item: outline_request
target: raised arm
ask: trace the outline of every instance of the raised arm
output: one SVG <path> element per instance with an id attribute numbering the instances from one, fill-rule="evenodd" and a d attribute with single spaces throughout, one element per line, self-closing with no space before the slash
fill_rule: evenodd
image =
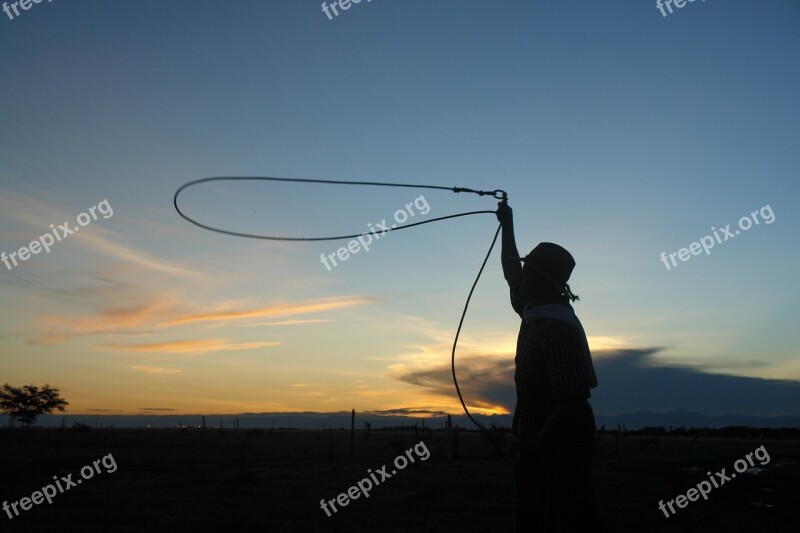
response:
<path id="1" fill-rule="evenodd" d="M 498 203 L 497 217 L 502 226 L 501 261 L 504 277 L 509 285 L 512 306 L 517 313 L 521 315 L 524 307 L 521 294 L 522 274 L 522 267 L 520 262 L 520 258 L 515 239 L 513 223 L 513 212 L 506 199 Z"/>

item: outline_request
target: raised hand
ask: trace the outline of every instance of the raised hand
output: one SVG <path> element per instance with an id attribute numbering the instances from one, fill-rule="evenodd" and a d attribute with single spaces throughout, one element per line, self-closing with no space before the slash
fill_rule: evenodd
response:
<path id="1" fill-rule="evenodd" d="M 504 225 L 512 221 L 513 217 L 512 208 L 508 204 L 507 199 L 503 199 L 502 201 L 498 203 L 498 208 L 496 212 L 496 215 L 499 222 Z"/>

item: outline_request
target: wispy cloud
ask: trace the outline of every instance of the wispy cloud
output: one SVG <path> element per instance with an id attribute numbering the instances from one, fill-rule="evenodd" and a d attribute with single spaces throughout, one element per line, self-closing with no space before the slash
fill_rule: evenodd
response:
<path id="1" fill-rule="evenodd" d="M 75 315 L 53 314 L 40 317 L 37 324 L 39 335 L 29 342 L 35 345 L 48 345 L 57 344 L 74 337 L 85 335 L 94 335 L 144 333 L 154 329 L 154 323 L 164 316 L 175 312 L 178 297 L 174 294 L 169 292 L 151 296 L 143 295 L 140 302 L 131 302 L 126 306 L 115 306 L 100 310 L 97 314 L 85 315 Z"/>
<path id="2" fill-rule="evenodd" d="M 143 372 L 149 374 L 176 374 L 183 372 L 179 369 L 162 367 L 151 366 L 145 365 L 137 365 L 129 367 L 132 369 Z"/>
<path id="3" fill-rule="evenodd" d="M 373 300 L 367 297 L 333 297 L 329 298 L 286 304 L 279 304 L 247 310 L 225 310 L 191 314 L 163 322 L 160 326 L 169 327 L 200 322 L 234 321 L 271 316 L 287 316 L 339 310 L 369 303 Z"/>
<path id="4" fill-rule="evenodd" d="M 302 325 L 324 323 L 330 323 L 334 321 L 330 319 L 309 319 L 297 320 L 289 319 L 287 320 L 264 322 L 260 322 L 240 324 L 231 324 L 232 326 L 239 327 L 266 326 L 274 326 L 297 325 Z"/>
<path id="5" fill-rule="evenodd" d="M 178 264 L 125 244 L 126 236 L 101 226 L 106 220 L 101 217 L 79 234 L 72 234 L 58 246 L 63 247 L 73 244 L 91 252 L 102 255 L 129 265 L 134 265 L 144 270 L 182 278 L 203 278 L 202 274 Z M 30 195 L 0 185 L 0 212 L 4 218 L 13 220 L 30 227 L 31 233 L 24 239 L 29 242 L 42 234 L 50 231 L 50 224 L 59 224 L 69 220 L 71 228 L 78 214 L 105 199 L 100 196 L 91 204 L 74 213 L 67 212 Z M 110 197 L 109 204 L 114 208 L 114 200 Z M 19 235 L 18 231 L 10 235 Z"/>
<path id="6" fill-rule="evenodd" d="M 449 413 L 446 411 L 423 408 L 419 408 L 401 407 L 403 408 L 398 408 L 383 410 L 365 411 L 365 414 L 400 416 L 418 416 L 422 415 L 433 416 L 445 416 Z"/>
<path id="7" fill-rule="evenodd" d="M 104 346 L 111 349 L 140 353 L 153 353 L 175 355 L 199 355 L 207 353 L 223 351 L 249 350 L 258 348 L 278 346 L 281 342 L 271 341 L 263 341 L 239 343 L 231 342 L 225 339 L 217 338 L 213 339 L 198 339 L 164 342 L 133 344 L 109 343 Z"/>
<path id="8" fill-rule="evenodd" d="M 150 334 L 193 323 L 210 323 L 212 328 L 228 326 L 272 326 L 308 324 L 330 322 L 330 319 L 290 319 L 255 323 L 238 323 L 253 317 L 295 315 L 304 313 L 329 312 L 367 303 L 371 299 L 363 297 L 341 297 L 284 304 L 278 304 L 257 308 L 246 309 L 247 302 L 238 302 L 236 305 L 246 310 L 235 310 L 229 301 L 214 310 L 188 314 L 185 302 L 175 290 L 154 294 L 132 294 L 128 291 L 118 294 L 116 299 L 126 299 L 129 303 L 123 306 L 109 306 L 93 314 L 81 315 L 50 314 L 39 317 L 37 323 L 38 335 L 28 342 L 34 345 L 49 345 L 58 344 L 75 337 L 86 335 L 137 335 Z M 105 295 L 103 300 L 113 299 L 115 295 Z"/>

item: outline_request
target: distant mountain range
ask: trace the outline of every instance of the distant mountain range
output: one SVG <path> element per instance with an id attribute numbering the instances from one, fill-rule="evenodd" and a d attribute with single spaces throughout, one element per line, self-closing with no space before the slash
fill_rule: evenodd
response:
<path id="1" fill-rule="evenodd" d="M 775 428 L 800 428 L 800 415 L 773 417 L 735 414 L 717 415 L 707 415 L 692 411 L 681 410 L 662 413 L 644 412 L 615 415 L 595 415 L 597 426 L 605 425 L 606 429 L 613 429 L 623 423 L 627 429 L 633 430 L 648 426 L 697 427 L 720 428 L 730 426 L 741 426 Z M 350 428 L 350 413 L 293 412 L 289 413 L 245 413 L 237 415 L 205 415 L 207 428 L 232 428 L 234 419 L 238 419 L 240 429 L 259 428 L 285 428 L 314 430 Z M 95 427 L 138 428 L 148 427 L 157 428 L 177 427 L 181 425 L 200 427 L 204 415 L 146 415 L 53 415 L 39 417 L 36 425 L 40 427 L 71 427 L 76 422 Z M 373 429 L 392 427 L 408 427 L 424 424 L 422 419 L 405 415 L 391 415 L 376 413 L 356 413 L 355 429 L 363 429 L 365 422 L 369 422 Z M 478 416 L 477 420 L 487 426 L 511 427 L 511 415 Z M 425 426 L 435 429 L 443 428 L 447 415 L 437 414 L 432 418 L 424 419 Z M 465 415 L 452 416 L 454 425 L 464 428 L 473 428 L 472 424 Z M 0 425 L 9 426 L 9 417 L 0 415 Z"/>
<path id="2" fill-rule="evenodd" d="M 662 413 L 642 412 L 610 416 L 596 415 L 596 422 L 597 426 L 605 425 L 607 429 L 616 428 L 617 424 L 624 424 L 627 429 L 638 429 L 648 426 L 659 426 L 676 428 L 682 426 L 687 428 L 696 427 L 720 428 L 725 427 L 738 426 L 774 428 L 800 428 L 800 415 L 779 416 L 774 417 L 734 414 L 717 415 L 713 416 L 693 411 L 680 410 Z"/>

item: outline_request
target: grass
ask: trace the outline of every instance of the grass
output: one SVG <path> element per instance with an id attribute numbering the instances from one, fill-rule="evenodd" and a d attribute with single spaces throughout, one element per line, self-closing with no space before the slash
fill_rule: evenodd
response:
<path id="1" fill-rule="evenodd" d="M 54 476 L 80 478 L 80 468 L 110 453 L 118 466 L 116 472 L 99 474 L 68 491 L 11 519 L 0 513 L 4 531 L 159 532 L 203 531 L 458 532 L 500 532 L 513 530 L 513 455 L 498 456 L 481 435 L 462 432 L 458 458 L 448 462 L 444 432 L 430 432 L 423 438 L 432 456 L 426 461 L 417 461 L 371 490 L 369 498 L 358 498 L 329 518 L 320 508 L 320 499 L 331 500 L 377 468 L 420 441 L 421 436 L 412 432 L 372 431 L 369 441 L 361 431 L 356 436 L 354 459 L 349 459 L 349 435 L 346 431 L 233 430 L 124 430 L 110 429 L 81 432 L 35 429 L 31 431 L 0 429 L 0 499 L 14 502 L 50 483 Z M 688 452 L 690 438 L 662 437 L 659 450 L 642 451 L 638 437 L 625 437 L 622 455 L 610 435 L 599 441 L 595 457 L 595 482 L 599 501 L 612 531 L 629 532 L 795 531 L 800 518 L 795 492 L 800 473 L 798 441 L 703 438 Z M 764 444 L 772 460 L 759 475 L 742 474 L 709 494 L 709 500 L 693 502 L 667 519 L 658 508 L 658 501 L 673 499 L 707 478 L 706 471 L 733 470 L 733 462 Z"/>

